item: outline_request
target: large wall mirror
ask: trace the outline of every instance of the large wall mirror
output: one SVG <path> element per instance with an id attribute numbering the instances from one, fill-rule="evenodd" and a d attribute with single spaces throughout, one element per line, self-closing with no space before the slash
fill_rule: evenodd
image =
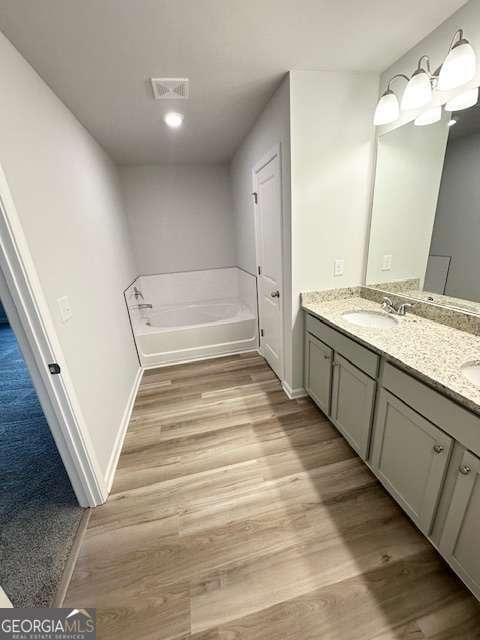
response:
<path id="1" fill-rule="evenodd" d="M 443 120 L 428 126 L 415 126 L 412 122 L 399 127 L 379 137 L 366 282 L 369 286 L 480 314 L 480 103 L 473 107 L 451 114 L 444 112 Z"/>

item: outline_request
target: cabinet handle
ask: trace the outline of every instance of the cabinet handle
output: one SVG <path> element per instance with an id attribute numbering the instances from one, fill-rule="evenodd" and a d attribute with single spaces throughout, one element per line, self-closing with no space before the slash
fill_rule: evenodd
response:
<path id="1" fill-rule="evenodd" d="M 323 355 L 324 359 L 329 360 L 331 360 L 331 357 L 328 355 L 324 355 L 324 357 Z"/>
<path id="2" fill-rule="evenodd" d="M 468 475 L 471 471 L 472 470 L 470 466 L 468 465 L 461 465 L 459 468 L 460 473 L 463 475 Z"/>
<path id="3" fill-rule="evenodd" d="M 434 445 L 433 449 L 434 453 L 439 454 L 443 453 L 445 449 L 445 447 L 437 444 L 438 445 Z"/>

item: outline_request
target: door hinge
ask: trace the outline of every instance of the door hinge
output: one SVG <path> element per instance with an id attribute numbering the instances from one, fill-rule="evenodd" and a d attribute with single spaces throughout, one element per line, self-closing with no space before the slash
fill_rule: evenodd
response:
<path id="1" fill-rule="evenodd" d="M 261 275 L 262 271 L 262 270 L 261 266 L 258 266 L 258 275 Z"/>
<path id="2" fill-rule="evenodd" d="M 49 370 L 51 374 L 52 375 L 57 375 L 61 373 L 61 368 L 59 364 L 57 363 L 52 363 L 48 364 L 48 366 Z"/>
<path id="3" fill-rule="evenodd" d="M 260 336 L 263 337 L 264 335 L 264 330 L 262 329 L 260 329 Z"/>
<path id="4" fill-rule="evenodd" d="M 257 192 L 253 192 L 252 194 L 254 198 L 254 203 L 257 204 L 258 204 L 258 194 Z"/>

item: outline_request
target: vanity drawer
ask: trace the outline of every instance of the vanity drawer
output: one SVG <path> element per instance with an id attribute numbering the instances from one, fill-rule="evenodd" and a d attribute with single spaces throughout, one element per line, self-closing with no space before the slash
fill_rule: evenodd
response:
<path id="1" fill-rule="evenodd" d="M 440 393 L 389 363 L 384 365 L 382 385 L 431 422 L 435 424 L 477 455 L 480 455 L 480 417 L 468 411 Z"/>
<path id="2" fill-rule="evenodd" d="M 313 316 L 307 313 L 306 320 L 306 330 L 318 338 L 371 377 L 376 378 L 378 373 L 379 363 L 379 356 Z"/>

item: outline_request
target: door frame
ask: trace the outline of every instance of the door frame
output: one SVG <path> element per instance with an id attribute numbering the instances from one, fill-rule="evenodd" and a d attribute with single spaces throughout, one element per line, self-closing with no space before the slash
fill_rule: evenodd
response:
<path id="1" fill-rule="evenodd" d="M 108 493 L 65 362 L 55 329 L 13 199 L 3 169 L 0 164 L 0 296 L 8 319 L 17 339 L 51 432 L 79 503 L 82 507 L 93 507 L 105 502 Z M 47 366 L 51 363 L 60 363 L 61 375 L 51 375 Z"/>
<path id="2" fill-rule="evenodd" d="M 282 288 L 280 300 L 281 331 L 280 342 L 282 352 L 281 356 L 280 379 L 284 384 L 285 376 L 285 346 L 284 342 L 285 334 L 285 272 L 284 267 L 285 263 L 284 248 L 284 211 L 283 182 L 282 161 L 281 144 L 277 143 L 255 163 L 251 173 L 252 177 L 252 195 L 257 193 L 257 175 L 273 158 L 278 157 L 280 189 L 280 218 L 281 240 L 280 254 L 281 260 L 281 284 Z M 253 199 L 253 206 L 255 229 L 255 251 L 256 267 L 257 289 L 257 303 L 259 327 L 259 353 L 264 356 L 261 345 L 260 326 L 261 322 L 260 313 L 261 308 L 260 301 L 260 289 L 258 283 L 260 260 L 260 232 L 259 225 L 258 204 L 255 197 Z"/>

